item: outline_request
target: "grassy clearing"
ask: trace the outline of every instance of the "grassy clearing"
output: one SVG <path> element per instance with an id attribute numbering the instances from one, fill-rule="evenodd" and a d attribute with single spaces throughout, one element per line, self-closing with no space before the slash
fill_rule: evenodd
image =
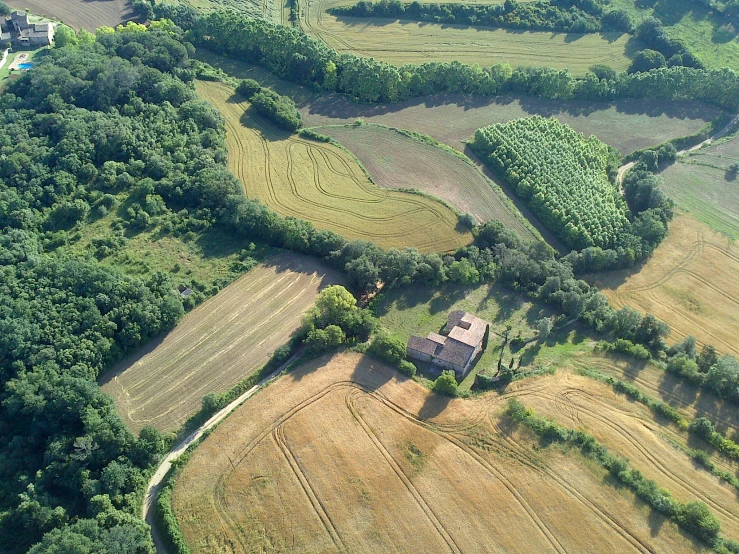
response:
<path id="1" fill-rule="evenodd" d="M 725 234 L 733 240 L 739 239 L 739 177 L 728 170 L 729 166 L 739 160 L 739 136 L 731 140 L 692 152 L 688 156 L 681 158 L 664 172 L 664 190 L 676 202 L 678 206 L 709 226 L 714 230 Z"/>
<path id="2" fill-rule="evenodd" d="M 442 199 L 450 204 L 459 211 L 472 213 L 481 223 L 493 219 L 498 220 L 527 239 L 538 238 L 538 234 L 528 224 L 498 185 L 486 178 L 464 155 L 393 129 L 376 125 L 344 125 L 318 128 L 319 132 L 333 138 L 349 149 L 367 169 L 377 185 L 387 188 L 418 190 Z"/>
<path id="3" fill-rule="evenodd" d="M 227 419 L 199 446 L 178 478 L 173 496 L 173 507 L 192 553 L 229 548 L 241 551 L 322 552 L 448 551 L 475 552 L 551 551 L 596 552 L 652 551 L 680 553 L 702 551 L 661 516 L 653 514 L 629 493 L 604 484 L 604 470 L 552 448 L 544 453 L 497 415 L 505 405 L 505 398 L 492 395 L 474 400 L 452 400 L 432 394 L 383 365 L 354 353 L 314 360 L 272 384 Z M 532 391 L 546 389 L 551 379 L 528 381 Z"/>
<path id="4" fill-rule="evenodd" d="M 681 39 L 708 67 L 731 67 L 739 70 L 739 37 L 737 37 L 738 28 L 727 23 L 722 16 L 701 3 L 690 0 L 652 0 L 645 2 L 638 0 L 612 0 L 611 4 L 614 8 L 625 9 L 637 23 L 651 15 L 660 19 L 671 37 Z"/>
<path id="5" fill-rule="evenodd" d="M 463 391 L 469 389 L 474 382 L 474 375 L 478 372 L 495 373 L 506 326 L 511 325 L 510 339 L 520 338 L 527 339 L 535 335 L 533 328 L 535 321 L 553 314 L 546 306 L 531 303 L 525 296 L 492 285 L 470 286 L 447 284 L 435 289 L 423 286 L 411 286 L 381 294 L 372 304 L 373 310 L 380 320 L 381 325 L 389 330 L 391 334 L 406 342 L 411 335 L 425 336 L 430 332 L 438 332 L 446 324 L 448 313 L 453 310 L 465 310 L 491 322 L 491 335 L 488 347 L 460 386 Z M 507 346 L 503 354 L 503 361 L 507 366 L 513 356 L 523 365 L 531 364 L 536 351 L 532 348 L 521 350 Z"/>
<path id="6" fill-rule="evenodd" d="M 338 282 L 336 275 L 311 258 L 292 254 L 281 254 L 269 259 L 188 314 L 172 332 L 124 361 L 101 378 L 102 389 L 114 397 L 118 411 L 129 428 L 136 431 L 149 424 L 161 430 L 174 430 L 200 408 L 202 396 L 210 392 L 222 392 L 265 364 L 275 349 L 286 342 L 299 325 L 302 314 L 314 301 L 315 297 L 323 287 Z"/>
<path id="7" fill-rule="evenodd" d="M 337 17 L 324 13 L 329 8 L 355 3 L 347 0 L 300 1 L 300 24 L 307 34 L 322 40 L 328 45 L 340 52 L 349 52 L 399 65 L 406 63 L 420 63 L 428 61 L 452 61 L 489 66 L 499 63 L 509 63 L 513 66 L 538 66 L 568 69 L 575 75 L 583 75 L 592 64 L 607 64 L 620 71 L 628 67 L 629 35 L 607 34 L 574 34 L 539 32 L 517 32 L 509 30 L 423 23 L 406 21 L 394 21 L 389 19 Z"/>
<path id="8" fill-rule="evenodd" d="M 12 8 L 23 10 L 27 8 L 33 13 L 63 22 L 76 30 L 83 28 L 91 32 L 102 26 L 115 26 L 121 23 L 135 18 L 130 1 L 126 0 L 108 0 L 100 1 L 78 0 L 11 0 L 7 2 Z"/>
<path id="9" fill-rule="evenodd" d="M 721 114 L 718 109 L 695 102 L 669 102 L 642 100 L 637 101 L 625 100 L 611 104 L 580 101 L 556 101 L 534 98 L 503 96 L 492 98 L 475 98 L 458 95 L 437 95 L 391 105 L 363 106 L 352 103 L 347 100 L 334 98 L 316 99 L 306 103 L 301 110 L 307 126 L 349 123 L 360 117 L 368 122 L 390 125 L 423 133 L 460 150 L 464 149 L 463 141 L 471 137 L 477 129 L 486 125 L 505 122 L 533 115 L 556 118 L 586 136 L 594 135 L 604 142 L 626 154 L 645 147 L 657 145 L 672 139 L 696 133 L 711 120 Z"/>
<path id="10" fill-rule="evenodd" d="M 424 252 L 444 252 L 471 242 L 471 234 L 457 232 L 458 218 L 451 209 L 434 200 L 416 195 L 381 189 L 372 183 L 354 158 L 337 146 L 305 140 L 278 129 L 262 118 L 244 112 L 249 104 L 236 96 L 232 87 L 221 83 L 202 81 L 197 84 L 198 93 L 221 111 L 227 122 L 227 143 L 229 150 L 229 167 L 245 186 L 247 196 L 258 198 L 283 216 L 292 216 L 313 222 L 317 227 L 333 230 L 350 239 L 365 239 L 385 247 L 413 246 Z"/>
<path id="11" fill-rule="evenodd" d="M 621 271 L 598 275 L 596 284 L 616 308 L 627 305 L 643 312 L 649 312 L 669 324 L 672 329 L 670 340 L 676 342 L 690 334 L 695 336 L 701 344 L 712 344 L 721 352 L 739 356 L 739 279 L 739 247 L 689 216 L 679 214 L 671 224 L 668 236 L 637 272 Z"/>

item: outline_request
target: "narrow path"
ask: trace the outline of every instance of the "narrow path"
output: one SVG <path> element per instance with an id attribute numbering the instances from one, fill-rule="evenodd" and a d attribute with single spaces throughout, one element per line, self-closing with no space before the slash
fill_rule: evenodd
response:
<path id="1" fill-rule="evenodd" d="M 277 369 L 214 415 L 174 447 L 160 464 L 147 485 L 142 505 L 141 518 L 151 526 L 152 535 L 156 548 L 157 554 L 168 554 L 168 550 L 156 526 L 154 510 L 154 505 L 164 479 L 172 467 L 172 463 L 184 453 L 188 447 L 200 438 L 207 431 L 222 421 L 235 409 L 259 390 L 265 383 L 279 375 L 302 353 L 298 352 Z"/>

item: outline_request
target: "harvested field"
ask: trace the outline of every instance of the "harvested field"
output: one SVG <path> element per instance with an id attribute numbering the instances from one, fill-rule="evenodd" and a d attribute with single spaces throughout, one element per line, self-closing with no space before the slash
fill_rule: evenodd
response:
<path id="1" fill-rule="evenodd" d="M 135 19 L 130 0 L 9 0 L 7 4 L 16 9 L 29 9 L 32 13 L 61 21 L 77 30 L 83 28 L 91 32 L 102 26 L 109 26 L 113 27 L 123 22 Z"/>
<path id="2" fill-rule="evenodd" d="M 470 234 L 457 232 L 458 218 L 453 211 L 437 201 L 416 195 L 382 189 L 372 183 L 353 157 L 337 146 L 305 140 L 277 128 L 258 116 L 245 112 L 250 104 L 234 94 L 234 89 L 222 83 L 200 81 L 197 85 L 198 93 L 221 111 L 227 121 L 227 143 L 229 150 L 229 168 L 244 184 L 247 196 L 257 198 L 282 215 L 308 220 L 320 228 L 333 230 L 349 239 L 369 240 L 383 247 L 415 247 L 424 252 L 447 252 L 469 243 L 472 238 Z"/>
<path id="3" fill-rule="evenodd" d="M 492 220 L 500 221 L 526 239 L 539 238 L 498 185 L 486 178 L 470 160 L 449 150 L 418 139 L 398 131 L 377 125 L 347 125 L 319 128 L 318 132 L 332 137 L 352 152 L 367 169 L 377 185 L 387 188 L 418 190 L 444 200 L 461 212 L 470 212 L 481 222 Z"/>
<path id="4" fill-rule="evenodd" d="M 632 48 L 629 35 L 616 33 L 588 34 L 513 31 L 493 28 L 476 28 L 459 25 L 426 23 L 374 18 L 335 17 L 326 13 L 329 8 L 356 3 L 348 0 L 301 0 L 300 4 L 300 24 L 306 33 L 323 41 L 335 50 L 370 57 L 397 65 L 433 61 L 451 61 L 488 66 L 506 62 L 514 66 L 536 66 L 569 69 L 574 75 L 583 75 L 593 64 L 606 64 L 619 71 L 625 71 L 630 62 L 627 54 Z"/>
<path id="5" fill-rule="evenodd" d="M 615 393 L 605 384 L 593 382 L 587 378 L 568 374 L 563 374 L 547 379 L 545 389 L 528 381 L 513 383 L 506 393 L 519 397 L 526 407 L 566 427 L 585 429 L 610 450 L 626 458 L 648 478 L 652 479 L 671 492 L 678 501 L 687 502 L 697 499 L 707 504 L 721 522 L 723 533 L 730 538 L 739 538 L 739 513 L 736 508 L 736 489 L 704 470 L 697 467 L 689 455 L 675 448 L 675 444 L 684 443 L 685 433 L 676 433 L 673 429 L 659 425 L 645 407 Z M 725 469 L 736 472 L 736 464 L 729 463 Z M 715 462 L 724 465 L 717 456 Z"/>
<path id="6" fill-rule="evenodd" d="M 324 287 L 337 282 L 338 276 L 310 257 L 293 254 L 280 254 L 263 263 L 188 314 L 178 326 L 160 341 L 156 341 L 106 374 L 101 380 L 102 389 L 114 397 L 118 411 L 128 427 L 136 432 L 145 426 L 153 426 L 162 431 L 175 430 L 199 409 L 202 397 L 209 392 L 223 392 L 264 365 L 275 349 L 286 342 L 294 330 L 299 327 L 303 312 L 312 305 L 317 294 Z"/>
<path id="7" fill-rule="evenodd" d="M 670 325 L 672 332 L 669 338 L 671 342 L 678 342 L 688 335 L 694 335 L 700 344 L 713 344 L 721 353 L 739 355 L 739 278 L 739 247 L 724 236 L 717 234 L 687 215 L 678 214 L 671 224 L 668 236 L 636 273 L 628 270 L 600 274 L 593 280 L 615 308 L 628 305 L 642 312 L 650 312 Z"/>
<path id="8" fill-rule="evenodd" d="M 663 173 L 664 181 L 663 189 L 675 201 L 677 205 L 716 231 L 726 234 L 733 240 L 739 239 L 739 176 L 728 169 L 731 164 L 739 162 L 739 136 L 731 140 L 691 152 L 666 169 Z"/>
<path id="9" fill-rule="evenodd" d="M 491 394 L 474 400 L 453 400 L 437 396 L 380 363 L 352 352 L 318 359 L 277 380 L 230 416 L 198 447 L 177 480 L 172 506 L 192 552 L 525 552 L 699 552 L 705 550 L 681 534 L 661 516 L 651 512 L 630 494 L 604 483 L 605 471 L 572 455 L 551 448 L 543 452 L 497 415 L 506 398 Z M 520 386 L 517 394 L 546 392 L 555 378 L 528 381 Z"/>
<path id="10" fill-rule="evenodd" d="M 459 95 L 436 95 L 394 104 L 366 106 L 333 95 L 310 100 L 301 109 L 306 126 L 313 126 L 349 123 L 360 117 L 366 122 L 378 123 L 410 130 L 429 135 L 441 142 L 460 150 L 464 149 L 463 141 L 472 137 L 477 129 L 487 125 L 535 115 L 555 118 L 587 136 L 594 135 L 604 142 L 626 154 L 676 138 L 696 133 L 705 125 L 720 114 L 720 109 L 696 102 L 669 102 L 646 100 L 623 100 L 611 104 L 580 101 L 558 101 L 527 97 L 500 96 L 493 98 L 470 97 Z"/>

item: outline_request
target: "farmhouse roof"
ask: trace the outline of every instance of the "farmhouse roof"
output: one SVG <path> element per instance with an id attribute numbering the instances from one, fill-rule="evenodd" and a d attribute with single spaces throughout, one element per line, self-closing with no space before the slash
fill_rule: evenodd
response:
<path id="1" fill-rule="evenodd" d="M 477 347 L 483 339 L 488 326 L 487 322 L 471 314 L 461 311 L 454 311 L 449 314 L 446 329 L 448 333 L 448 337 L 460 342 L 468 346 Z"/>
<path id="2" fill-rule="evenodd" d="M 461 343 L 455 340 L 447 340 L 443 347 L 439 350 L 435 356 L 438 359 L 461 367 L 465 366 L 467 362 L 475 351 L 476 347 Z"/>
<path id="3" fill-rule="evenodd" d="M 415 336 L 410 336 L 407 346 L 408 350 L 412 350 L 433 356 L 435 354 L 438 344 L 426 338 Z"/>
<path id="4" fill-rule="evenodd" d="M 441 361 L 447 362 L 458 367 L 464 367 L 481 343 L 488 328 L 488 323 L 475 316 L 462 311 L 454 311 L 449 314 L 447 323 L 444 329 L 448 336 L 431 332 L 425 339 L 414 335 L 409 338 L 407 349 L 429 355 Z"/>

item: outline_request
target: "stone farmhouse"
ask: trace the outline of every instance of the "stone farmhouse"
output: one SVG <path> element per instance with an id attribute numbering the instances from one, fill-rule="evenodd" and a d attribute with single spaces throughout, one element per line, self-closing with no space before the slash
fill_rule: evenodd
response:
<path id="1" fill-rule="evenodd" d="M 1 20 L 2 26 L 2 33 L 0 37 L 1 42 L 12 42 L 19 46 L 48 46 L 52 44 L 54 35 L 53 23 L 30 23 L 26 12 L 20 11 L 16 11 Z"/>
<path id="2" fill-rule="evenodd" d="M 431 332 L 426 338 L 411 336 L 407 345 L 407 357 L 424 362 L 429 362 L 443 369 L 449 369 L 454 371 L 458 379 L 463 378 L 468 372 L 477 355 L 483 350 L 489 334 L 489 323 L 471 314 L 461 311 L 451 311 L 448 316 L 448 320 L 441 334 Z"/>

